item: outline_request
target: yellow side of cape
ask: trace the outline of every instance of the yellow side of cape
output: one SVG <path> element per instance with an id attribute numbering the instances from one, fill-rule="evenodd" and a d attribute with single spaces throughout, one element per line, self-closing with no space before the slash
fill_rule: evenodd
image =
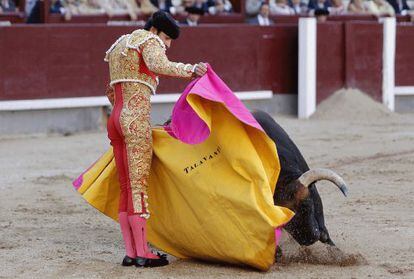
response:
<path id="1" fill-rule="evenodd" d="M 211 134 L 207 140 L 198 145 L 188 145 L 172 137 L 162 128 L 153 128 L 153 146 L 154 152 L 148 193 L 151 216 L 148 223 L 148 238 L 151 244 L 168 253 L 180 258 L 194 258 L 216 262 L 225 262 L 235 264 L 245 264 L 265 271 L 274 263 L 275 249 L 274 229 L 288 222 L 293 215 L 291 210 L 273 205 L 273 194 L 280 170 L 280 166 L 274 142 L 263 132 L 241 122 L 230 113 L 223 104 L 207 101 L 195 95 L 189 95 L 187 99 L 193 108 L 210 128 Z M 83 184 L 78 190 L 89 203 L 108 216 L 117 221 L 119 192 L 119 186 L 112 148 L 84 174 Z"/>

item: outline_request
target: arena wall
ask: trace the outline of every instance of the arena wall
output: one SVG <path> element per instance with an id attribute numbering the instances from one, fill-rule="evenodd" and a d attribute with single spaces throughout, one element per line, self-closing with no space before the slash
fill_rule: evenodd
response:
<path id="1" fill-rule="evenodd" d="M 132 31 L 135 27 L 106 26 L 102 24 L 88 25 L 66 25 L 13 26 L 0 28 L 0 100 L 12 100 L 69 97 L 98 96 L 103 94 L 108 78 L 107 65 L 103 60 L 104 52 L 118 36 Z M 234 91 L 271 90 L 276 94 L 297 94 L 298 40 L 298 28 L 296 24 L 281 24 L 274 27 L 247 26 L 243 24 L 232 25 L 209 25 L 196 28 L 183 28 L 182 36 L 169 51 L 169 56 L 174 60 L 194 63 L 200 60 L 210 62 L 214 69 Z M 318 25 L 317 54 L 317 81 L 318 103 L 342 87 L 358 88 L 381 101 L 382 47 L 382 25 L 374 22 L 330 22 Z M 414 42 L 414 25 L 399 25 L 397 30 L 396 73 L 396 86 L 414 86 L 414 56 L 412 49 Z M 172 93 L 180 92 L 187 82 L 164 78 L 158 93 Z"/>
<path id="2" fill-rule="evenodd" d="M 2 65 L 0 71 L 0 100 L 12 100 L 69 97 L 98 96 L 103 95 L 108 79 L 107 65 L 103 60 L 106 49 L 121 35 L 132 31 L 135 27 L 109 27 L 105 25 L 49 25 L 45 26 L 14 26 L 0 29 L 0 59 Z M 195 63 L 201 61 L 209 62 L 215 70 L 234 91 L 265 90 L 273 90 L 276 94 L 297 93 L 297 25 L 289 25 L 265 28 L 241 25 L 212 25 L 195 28 L 183 28 L 182 38 L 176 42 L 169 52 L 169 56 L 173 60 Z M 164 78 L 158 93 L 180 92 L 187 82 Z"/>
<path id="3" fill-rule="evenodd" d="M 396 48 L 396 64 L 395 66 L 396 78 L 395 80 L 396 86 L 414 86 L 414 25 L 400 24 L 397 29 Z"/>
<path id="4" fill-rule="evenodd" d="M 317 103 L 319 103 L 331 95 L 335 91 L 344 87 L 346 83 L 345 78 L 346 61 L 345 50 L 345 24 L 341 22 L 329 22 L 325 24 L 321 24 L 317 26 L 317 60 L 316 64 L 317 74 L 317 83 L 316 87 L 317 95 Z"/>
<path id="5" fill-rule="evenodd" d="M 403 25 L 403 24 L 398 27 L 396 37 L 396 57 L 395 70 L 396 74 L 395 83 L 396 87 L 395 98 L 395 109 L 399 112 L 414 112 L 414 50 L 414 25 Z"/>
<path id="6" fill-rule="evenodd" d="M 368 94 L 375 99 L 380 102 L 382 101 L 382 81 L 383 29 L 382 25 L 377 23 L 355 22 L 347 22 L 345 26 L 346 34 L 346 88 L 357 88 Z"/>
<path id="7" fill-rule="evenodd" d="M 0 27 L 0 101 L 103 96 L 108 79 L 107 66 L 103 59 L 106 50 L 120 35 L 131 32 L 136 26 L 108 26 L 104 24 L 49 24 L 45 25 L 15 25 L 8 27 Z M 298 75 L 298 24 L 292 23 L 267 27 L 251 26 L 243 24 L 206 25 L 195 28 L 183 27 L 182 37 L 174 45 L 168 55 L 173 60 L 194 63 L 201 61 L 209 62 L 222 79 L 236 92 L 269 90 L 274 94 L 273 100 L 247 102 L 250 107 L 259 107 L 273 113 L 286 112 L 295 114 L 297 107 Z M 341 88 L 359 88 L 380 102 L 382 97 L 383 61 L 383 24 L 369 21 L 335 21 L 317 25 L 316 84 L 317 104 Z M 414 56 L 412 49 L 414 42 L 414 25 L 399 23 L 397 27 L 395 66 L 395 84 L 410 94 L 395 97 L 397 111 L 413 111 L 413 92 L 408 92 L 414 85 Z M 182 91 L 187 82 L 168 78 L 164 78 L 159 88 L 158 94 L 178 93 Z M 7 109 L 0 114 L 0 121 L 6 132 L 5 120 L 18 119 L 18 113 Z M 162 121 L 170 113 L 161 106 L 154 110 L 162 113 L 162 117 L 155 117 L 157 122 Z M 104 115 L 100 106 L 92 115 L 98 116 Z M 72 109 L 71 115 L 82 115 Z M 42 117 L 48 114 L 38 111 Z M 37 130 L 47 129 L 47 125 Z"/>

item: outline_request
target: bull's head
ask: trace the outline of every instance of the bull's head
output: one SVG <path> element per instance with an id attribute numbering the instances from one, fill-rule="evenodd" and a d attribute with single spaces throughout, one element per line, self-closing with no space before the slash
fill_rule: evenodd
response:
<path id="1" fill-rule="evenodd" d="M 303 173 L 299 178 L 292 181 L 283 187 L 284 189 L 276 189 L 275 198 L 275 204 L 286 207 L 295 212 L 295 217 L 284 227 L 300 245 L 310 245 L 319 240 L 330 245 L 334 245 L 325 226 L 324 219 L 322 202 L 315 186 L 315 182 L 321 180 L 328 180 L 334 183 L 346 197 L 347 193 L 346 184 L 342 178 L 331 170 L 323 169 L 314 169 Z"/>

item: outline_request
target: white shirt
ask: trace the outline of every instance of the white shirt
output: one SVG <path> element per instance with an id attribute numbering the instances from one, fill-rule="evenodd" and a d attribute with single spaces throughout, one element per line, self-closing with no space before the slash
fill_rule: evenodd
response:
<path id="1" fill-rule="evenodd" d="M 329 10 L 330 15 L 342 15 L 347 13 L 347 12 L 344 5 L 343 5 L 339 7 L 328 7 L 328 12 Z"/>
<path id="2" fill-rule="evenodd" d="M 197 22 L 191 21 L 188 19 L 186 19 L 186 21 L 189 27 L 190 26 L 196 26 L 199 24 Z"/>
<path id="3" fill-rule="evenodd" d="M 297 4 L 293 5 L 293 10 L 294 10 L 296 14 L 300 14 L 302 13 L 302 9 L 300 5 L 301 4 Z"/>
<path id="4" fill-rule="evenodd" d="M 270 24 L 269 18 L 266 18 L 259 14 L 257 17 L 258 21 L 260 26 L 269 26 Z"/>
<path id="5" fill-rule="evenodd" d="M 279 15 L 294 15 L 295 13 L 293 9 L 287 5 L 283 5 L 273 4 L 274 5 L 270 5 L 270 10 L 272 14 Z"/>

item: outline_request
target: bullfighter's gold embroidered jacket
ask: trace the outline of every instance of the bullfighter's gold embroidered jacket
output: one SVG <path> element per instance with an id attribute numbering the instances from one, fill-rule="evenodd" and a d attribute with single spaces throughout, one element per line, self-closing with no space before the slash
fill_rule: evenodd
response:
<path id="1" fill-rule="evenodd" d="M 166 52 L 166 47 L 162 40 L 156 35 L 143 29 L 139 29 L 129 34 L 121 36 L 111 47 L 106 53 L 105 61 L 109 62 L 110 76 L 110 85 L 120 82 L 137 82 L 149 87 L 154 95 L 158 84 L 158 75 L 186 78 L 192 78 L 196 65 L 172 62 L 167 59 Z"/>

